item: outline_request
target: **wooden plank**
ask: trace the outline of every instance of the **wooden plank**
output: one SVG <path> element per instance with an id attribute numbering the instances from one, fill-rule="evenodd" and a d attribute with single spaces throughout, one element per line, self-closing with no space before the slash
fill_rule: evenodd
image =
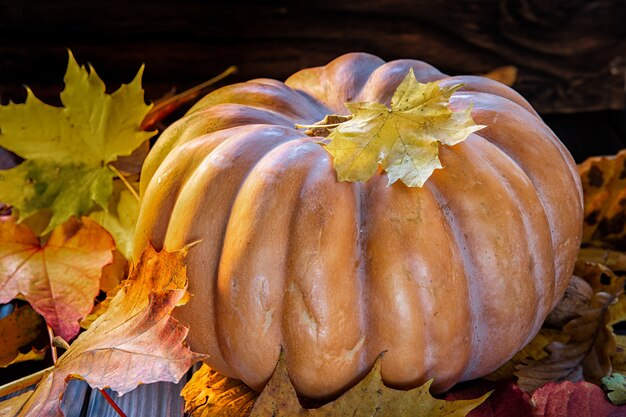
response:
<path id="1" fill-rule="evenodd" d="M 283 79 L 300 68 L 321 65 L 347 51 L 365 51 L 379 55 L 384 59 L 409 58 L 423 59 L 450 73 L 483 73 L 501 65 L 515 65 L 520 69 L 516 87 L 542 113 L 558 113 L 624 108 L 626 51 L 626 2 L 597 0 L 571 2 L 567 0 L 381 0 L 320 0 L 313 2 L 275 1 L 259 2 L 247 1 L 213 4 L 184 0 L 172 4 L 163 0 L 128 2 L 113 0 L 107 2 L 10 0 L 0 0 L 0 30 L 6 35 L 0 41 L 0 101 L 23 97 L 22 84 L 28 84 L 54 100 L 66 61 L 64 49 L 69 46 L 81 61 L 91 61 L 110 85 L 129 81 L 141 63 L 146 62 L 145 86 L 152 100 L 172 86 L 186 88 L 210 78 L 232 64 L 240 66 L 241 72 L 229 82 L 261 77 Z"/>
<path id="2" fill-rule="evenodd" d="M 180 391 L 188 379 L 184 376 L 178 384 L 160 382 L 151 384 L 141 385 L 131 392 L 121 397 L 112 392 L 107 390 L 116 403 L 124 412 L 129 417 L 143 417 L 147 416 L 156 417 L 183 417 L 183 401 L 180 395 Z M 100 393 L 94 390 L 90 397 L 86 417 L 119 417 Z M 68 415 L 65 417 L 79 417 Z"/>
<path id="3" fill-rule="evenodd" d="M 86 407 L 86 401 L 88 401 L 91 390 L 85 381 L 74 379 L 69 381 L 61 402 L 61 408 L 65 416 L 66 417 L 81 417 L 81 413 Z"/>

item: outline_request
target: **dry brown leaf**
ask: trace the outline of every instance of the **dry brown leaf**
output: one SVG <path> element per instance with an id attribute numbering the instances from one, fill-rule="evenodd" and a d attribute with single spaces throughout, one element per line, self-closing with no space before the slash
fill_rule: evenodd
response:
<path id="1" fill-rule="evenodd" d="M 601 264 L 612 270 L 613 272 L 618 274 L 626 272 L 626 253 L 603 248 L 593 247 L 585 247 L 580 249 L 578 257 L 579 260 L 597 264 Z"/>
<path id="2" fill-rule="evenodd" d="M 42 246 L 33 232 L 25 224 L 18 224 L 12 219 L 0 220 L 0 303 L 6 303 L 21 294 L 46 321 L 58 335 L 69 341 L 77 335 L 80 329 L 78 321 L 88 314 L 99 291 L 101 271 L 103 267 L 112 261 L 112 252 L 115 246 L 112 238 L 106 231 L 92 220 L 84 217 L 81 222 L 73 218 L 54 230 L 48 241 Z"/>
<path id="3" fill-rule="evenodd" d="M 124 256 L 119 250 L 115 249 L 113 252 L 113 262 L 105 266 L 102 271 L 102 275 L 100 279 L 100 290 L 107 293 L 115 288 L 128 276 L 129 268 L 129 263 Z"/>
<path id="4" fill-rule="evenodd" d="M 284 358 L 282 354 L 274 373 L 269 382 L 253 406 L 250 416 L 255 417 L 309 416 L 314 417 L 330 416 L 335 417 L 345 416 L 358 417 L 384 416 L 395 417 L 411 416 L 416 417 L 463 417 L 487 399 L 488 393 L 479 398 L 472 400 L 446 401 L 433 398 L 430 394 L 429 390 L 432 380 L 422 386 L 408 391 L 397 390 L 386 387 L 383 383 L 380 373 L 381 362 L 379 358 L 370 373 L 358 384 L 334 401 L 315 409 L 304 409 L 299 402 L 295 391 L 289 379 Z"/>
<path id="5" fill-rule="evenodd" d="M 19 395 L 0 402 L 0 416 L 5 417 L 16 417 L 24 405 L 34 392 L 28 391 Z"/>
<path id="6" fill-rule="evenodd" d="M 19 414 L 20 417 L 60 416 L 59 406 L 68 378 L 81 378 L 94 388 L 108 387 L 121 394 L 128 392 L 141 383 L 150 383 L 158 381 L 178 381 L 191 365 L 205 356 L 190 352 L 184 341 L 188 330 L 169 315 L 183 298 L 187 288 L 186 265 L 187 249 L 172 253 L 164 251 L 158 253 L 150 246 L 143 253 L 137 266 L 132 272 L 124 287 L 111 302 L 109 309 L 72 343 L 69 349 L 59 359 L 53 371 L 45 376 Z"/>
<path id="7" fill-rule="evenodd" d="M 571 337 L 560 330 L 543 327 L 531 342 L 520 351 L 510 360 L 493 372 L 482 378 L 492 381 L 504 380 L 515 376 L 516 366 L 522 363 L 527 363 L 542 360 L 550 355 L 545 349 L 549 344 L 555 342 L 566 343 Z"/>
<path id="8" fill-rule="evenodd" d="M 33 342 L 41 332 L 43 321 L 42 317 L 38 314 L 28 305 L 16 307 L 9 315 L 0 319 L 0 368 L 8 366 L 15 363 L 31 360 L 40 360 L 44 358 L 45 351 L 32 348 L 26 353 L 22 353 L 19 349 Z"/>
<path id="9" fill-rule="evenodd" d="M 248 416 L 253 404 L 259 394 L 240 381 L 222 375 L 212 369 L 204 363 L 201 368 L 195 372 L 190 380 L 183 389 L 181 394 L 185 402 L 185 412 L 192 417 L 241 417 Z"/>
<path id="10" fill-rule="evenodd" d="M 509 65 L 495 68 L 489 72 L 481 75 L 494 80 L 502 83 L 508 86 L 513 86 L 517 79 L 518 74 L 518 70 L 516 66 Z"/>
<path id="11" fill-rule="evenodd" d="M 531 391 L 551 381 L 578 381 L 583 379 L 599 384 L 602 377 L 610 375 L 612 368 L 610 357 L 615 349 L 614 335 L 608 325 L 610 320 L 609 307 L 616 299 L 624 284 L 624 278 L 616 277 L 607 267 L 581 262 L 577 262 L 575 274 L 583 277 L 589 288 L 580 290 L 585 287 L 576 275 L 570 285 L 569 294 L 577 294 L 580 298 L 574 302 L 570 300 L 560 305 L 557 322 L 563 322 L 569 317 L 573 317 L 562 328 L 563 333 L 569 336 L 568 342 L 552 342 L 545 348 L 549 355 L 542 359 L 523 362 L 517 366 L 516 374 L 520 388 Z M 585 304 L 583 299 L 590 296 Z"/>
<path id="12" fill-rule="evenodd" d="M 578 166 L 583 186 L 584 200 L 584 213 L 585 217 L 583 233 L 583 243 L 603 247 L 607 247 L 622 250 L 626 249 L 626 149 L 614 156 L 606 157 L 596 157 L 590 158 Z"/>

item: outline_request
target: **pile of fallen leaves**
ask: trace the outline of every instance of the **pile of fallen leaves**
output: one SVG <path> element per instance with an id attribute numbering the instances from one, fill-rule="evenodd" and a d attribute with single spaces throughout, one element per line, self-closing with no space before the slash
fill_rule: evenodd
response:
<path id="1" fill-rule="evenodd" d="M 6 154 L 0 154 L 0 201 L 10 205 L 0 205 L 0 367 L 6 376 L 18 363 L 51 360 L 55 362 L 34 390 L 0 402 L 0 416 L 58 416 L 63 393 L 70 378 L 81 378 L 94 388 L 109 387 L 121 394 L 130 391 L 142 382 L 175 381 L 204 356 L 191 352 L 184 342 L 188 330 L 170 316 L 173 309 L 187 301 L 186 250 L 170 253 L 146 248 L 137 264 L 131 266 L 132 236 L 139 205 L 136 186 L 151 135 L 146 120 L 159 120 L 144 102 L 140 71 L 132 82 L 109 95 L 93 68 L 80 67 L 70 54 L 60 108 L 39 101 L 29 89 L 25 103 L 0 106 L 0 145 L 24 160 L 6 167 Z M 267 387 L 259 395 L 239 381 L 227 378 L 203 364 L 183 390 L 186 409 L 190 416 L 372 416 L 569 416 L 626 416 L 626 345 L 626 167 L 626 151 L 612 157 L 591 159 L 579 166 L 585 195 L 585 219 L 583 244 L 572 282 L 536 338 L 502 367 L 481 380 L 462 383 L 443 395 L 432 397 L 428 384 L 405 392 L 385 387 L 380 377 L 380 360 L 363 380 L 339 398 L 322 405 L 299 398 L 289 380 L 282 356 Z M 341 139 L 341 128 L 330 140 Z"/>

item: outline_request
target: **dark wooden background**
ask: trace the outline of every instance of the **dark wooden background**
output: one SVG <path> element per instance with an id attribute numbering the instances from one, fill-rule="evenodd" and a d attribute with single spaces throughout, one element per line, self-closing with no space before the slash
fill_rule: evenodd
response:
<path id="1" fill-rule="evenodd" d="M 0 0 L 0 103 L 24 100 L 23 85 L 28 85 L 47 101 L 56 103 L 66 62 L 66 48 L 71 48 L 79 62 L 91 62 L 110 87 L 129 81 L 142 63 L 146 63 L 145 84 L 148 99 L 154 100 L 175 86 L 180 91 L 206 80 L 231 65 L 237 65 L 241 71 L 227 81 L 234 82 L 259 77 L 283 79 L 300 68 L 321 65 L 345 52 L 362 51 L 376 54 L 387 60 L 406 57 L 423 59 L 451 74 L 469 73 L 479 74 L 504 65 L 515 65 L 520 71 L 514 87 L 529 99 L 579 160 L 589 155 L 611 153 L 624 146 L 626 133 L 624 106 L 626 54 L 626 0 L 401 0 L 233 1 L 214 2 L 183 0 L 172 1 Z"/>

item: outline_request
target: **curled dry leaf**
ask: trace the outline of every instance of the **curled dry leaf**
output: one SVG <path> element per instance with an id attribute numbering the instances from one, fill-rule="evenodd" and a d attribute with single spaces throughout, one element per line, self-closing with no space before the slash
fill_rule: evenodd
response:
<path id="1" fill-rule="evenodd" d="M 81 222 L 73 218 L 55 229 L 46 243 L 42 246 L 33 232 L 24 224 L 18 224 L 11 218 L 0 220 L 0 303 L 6 303 L 21 294 L 46 321 L 59 336 L 66 340 L 72 340 L 79 332 L 79 320 L 85 317 L 92 309 L 94 300 L 99 291 L 101 269 L 112 261 L 112 252 L 115 246 L 113 240 L 106 230 L 88 218 L 83 218 Z"/>
<path id="2" fill-rule="evenodd" d="M 251 410 L 250 417 L 257 417 L 273 416 L 277 417 L 298 415 L 315 417 L 328 416 L 338 417 L 342 416 L 361 417 L 369 417 L 375 415 L 379 417 L 399 417 L 403 416 L 424 417 L 463 417 L 486 400 L 490 393 L 475 399 L 468 400 L 446 401 L 433 398 L 429 391 L 432 380 L 422 386 L 408 391 L 397 390 L 386 387 L 383 383 L 380 373 L 381 360 L 379 358 L 371 371 L 355 386 L 334 401 L 314 409 L 304 409 L 298 400 L 295 390 L 288 377 L 284 355 L 281 355 L 273 375 Z"/>
<path id="3" fill-rule="evenodd" d="M 583 381 L 574 382 L 566 381 L 561 383 L 551 382 L 537 389 L 532 396 L 532 402 L 536 405 L 533 414 L 536 417 L 611 417 L 624 416 L 626 411 L 615 406 L 608 401 L 602 389 L 596 385 Z"/>
<path id="4" fill-rule="evenodd" d="M 241 417 L 248 416 L 255 401 L 259 394 L 250 388 L 241 381 L 223 376 L 204 363 L 201 368 L 194 373 L 181 392 L 185 402 L 185 411 L 191 417 Z"/>
<path id="5" fill-rule="evenodd" d="M 523 389 L 531 391 L 551 381 L 577 381 L 585 379 L 599 384 L 601 379 L 611 373 L 612 368 L 610 356 L 615 350 L 614 336 L 608 325 L 610 320 L 609 307 L 616 299 L 624 284 L 624 278 L 618 278 L 606 267 L 580 262 L 576 265 L 575 273 L 583 277 L 589 288 L 585 289 L 581 279 L 574 277 L 568 294 L 576 294 L 580 298 L 573 303 L 569 297 L 557 310 L 557 318 L 554 322 L 566 322 L 561 331 L 570 338 L 565 342 L 553 341 L 544 348 L 550 355 L 538 360 L 524 361 L 516 365 L 518 382 Z M 585 304 L 584 297 L 589 297 Z"/>
<path id="6" fill-rule="evenodd" d="M 626 149 L 614 156 L 606 157 L 592 157 L 580 164 L 579 169 L 582 181 L 584 197 L 584 212 L 585 218 L 583 232 L 583 243 L 622 250 L 626 249 Z"/>
<path id="7" fill-rule="evenodd" d="M 495 68 L 487 73 L 481 75 L 485 77 L 489 78 L 502 83 L 508 86 L 513 86 L 517 79 L 518 75 L 518 71 L 517 67 L 510 65 L 504 66 Z"/>
<path id="8" fill-rule="evenodd" d="M 15 363 L 31 360 L 42 360 L 44 356 L 45 351 L 32 348 L 26 353 L 22 353 L 19 349 L 33 342 L 41 332 L 43 321 L 42 317 L 38 314 L 28 305 L 15 307 L 11 313 L 0 320 L 0 368 L 8 366 Z"/>
<path id="9" fill-rule="evenodd" d="M 140 384 L 161 381 L 177 382 L 191 365 L 204 357 L 190 351 L 184 342 L 188 330 L 170 316 L 171 311 L 179 304 L 185 295 L 187 286 L 186 269 L 187 249 L 172 253 L 164 251 L 158 253 L 149 246 L 143 253 L 138 264 L 122 289 L 111 301 L 109 309 L 72 343 L 69 349 L 59 359 L 53 371 L 46 375 L 38 385 L 31 398 L 24 405 L 19 417 L 35 417 L 60 416 L 59 405 L 68 380 L 72 378 L 81 378 L 94 388 L 110 388 L 122 395 Z"/>

